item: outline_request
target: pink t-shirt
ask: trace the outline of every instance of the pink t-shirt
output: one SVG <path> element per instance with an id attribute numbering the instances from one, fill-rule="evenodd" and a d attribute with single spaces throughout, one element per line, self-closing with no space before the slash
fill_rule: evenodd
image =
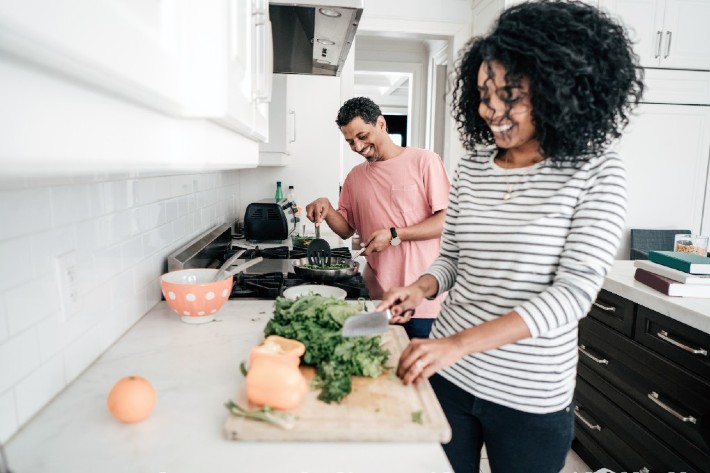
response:
<path id="1" fill-rule="evenodd" d="M 447 208 L 450 181 L 440 157 L 433 152 L 417 148 L 407 147 L 401 154 L 388 160 L 371 163 L 365 162 L 354 167 L 346 178 L 341 191 L 338 211 L 359 234 L 364 243 L 375 230 L 408 227 L 421 222 L 437 211 Z M 440 248 L 440 238 L 417 241 L 404 241 L 398 246 L 367 256 L 368 263 L 363 274 L 371 299 L 381 299 L 385 290 L 410 284 L 420 277 L 439 254 Z M 444 294 L 434 300 L 425 300 L 416 309 L 415 317 L 432 318 L 437 317 Z"/>

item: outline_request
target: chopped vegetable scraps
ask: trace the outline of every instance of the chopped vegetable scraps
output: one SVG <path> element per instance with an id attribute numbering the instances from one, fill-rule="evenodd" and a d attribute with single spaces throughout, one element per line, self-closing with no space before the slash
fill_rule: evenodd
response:
<path id="1" fill-rule="evenodd" d="M 270 423 L 284 429 L 289 430 L 295 426 L 297 418 L 295 415 L 287 412 L 278 412 L 274 411 L 268 406 L 253 411 L 247 410 L 230 400 L 225 403 L 225 407 L 234 415 L 251 419 L 258 420 Z"/>
<path id="2" fill-rule="evenodd" d="M 276 335 L 300 341 L 307 347 L 302 362 L 316 367 L 316 377 L 314 381 L 314 387 L 321 390 L 318 399 L 328 403 L 339 402 L 352 391 L 352 376 L 365 376 L 376 377 L 381 375 L 390 352 L 380 347 L 380 337 L 358 337 L 342 338 L 341 331 L 345 319 L 359 312 L 358 306 L 335 298 L 316 295 L 306 295 L 294 300 L 283 298 L 276 298 L 274 316 L 265 327 L 265 335 Z"/>

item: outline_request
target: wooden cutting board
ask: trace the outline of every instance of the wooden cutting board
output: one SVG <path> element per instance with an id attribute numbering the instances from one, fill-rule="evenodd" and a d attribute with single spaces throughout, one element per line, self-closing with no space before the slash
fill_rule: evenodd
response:
<path id="1" fill-rule="evenodd" d="M 405 386 L 395 374 L 395 369 L 402 352 L 409 342 L 404 329 L 399 326 L 391 326 L 388 332 L 382 335 L 384 347 L 389 350 L 390 356 L 386 364 L 387 370 L 377 378 L 353 377 L 353 391 L 339 404 L 327 404 L 317 399 L 318 391 L 309 391 L 300 407 L 292 411 L 298 418 L 294 429 L 286 430 L 270 424 L 229 414 L 223 430 L 228 439 L 250 441 L 369 441 L 392 442 L 430 442 L 447 443 L 451 437 L 450 427 L 429 382 Z M 248 405 L 243 387 L 234 400 L 243 407 Z M 310 367 L 300 367 L 309 384 L 314 375 L 314 369 Z M 414 422 L 411 414 L 422 411 L 421 423 Z"/>

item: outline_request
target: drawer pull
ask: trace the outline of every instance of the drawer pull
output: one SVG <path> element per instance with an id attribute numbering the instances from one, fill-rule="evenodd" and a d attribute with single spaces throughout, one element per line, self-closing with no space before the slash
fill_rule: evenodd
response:
<path id="1" fill-rule="evenodd" d="M 575 410 L 574 413 L 577 418 L 587 427 L 591 430 L 601 431 L 602 429 L 600 425 L 596 424 L 594 424 L 588 420 L 582 415 L 578 406 L 575 406 Z"/>
<path id="2" fill-rule="evenodd" d="M 697 349 L 692 348 L 670 337 L 667 331 L 662 330 L 656 335 L 663 340 L 683 350 L 692 354 L 697 354 L 707 356 L 708 354 L 707 350 L 699 348 Z"/>
<path id="3" fill-rule="evenodd" d="M 684 416 L 669 406 L 664 403 L 659 399 L 659 395 L 655 392 L 652 392 L 647 395 L 649 399 L 650 399 L 659 406 L 672 415 L 683 422 L 697 424 L 697 419 L 692 416 Z"/>
<path id="4" fill-rule="evenodd" d="M 609 363 L 607 359 L 604 359 L 596 357 L 587 351 L 586 346 L 582 344 L 578 346 L 578 350 L 589 358 L 595 362 L 599 364 L 604 364 L 608 365 Z"/>
<path id="5" fill-rule="evenodd" d="M 607 306 L 595 301 L 593 304 L 596 307 L 604 311 L 609 312 L 614 312 L 616 311 L 616 307 L 612 306 Z"/>

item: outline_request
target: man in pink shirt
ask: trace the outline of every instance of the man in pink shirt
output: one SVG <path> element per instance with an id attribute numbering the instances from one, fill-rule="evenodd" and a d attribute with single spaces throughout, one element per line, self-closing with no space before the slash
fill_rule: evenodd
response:
<path id="1" fill-rule="evenodd" d="M 441 159 L 436 153 L 418 148 L 397 146 L 389 137 L 385 120 L 378 106 L 368 98 L 357 97 L 347 101 L 340 109 L 336 122 L 352 150 L 362 155 L 367 160 L 351 169 L 343 184 L 336 211 L 327 198 L 319 198 L 306 207 L 306 216 L 318 226 L 324 219 L 329 227 L 343 239 L 350 238 L 357 230 L 366 249 L 367 264 L 363 274 L 371 299 L 381 299 L 387 289 L 411 284 L 424 272 L 439 254 L 440 241 L 447 204 L 450 182 Z M 410 337 L 428 338 L 432 322 L 438 314 L 444 295 L 432 300 L 425 300 L 417 307 L 413 319 L 410 315 L 392 318 L 392 323 L 402 323 Z"/>

